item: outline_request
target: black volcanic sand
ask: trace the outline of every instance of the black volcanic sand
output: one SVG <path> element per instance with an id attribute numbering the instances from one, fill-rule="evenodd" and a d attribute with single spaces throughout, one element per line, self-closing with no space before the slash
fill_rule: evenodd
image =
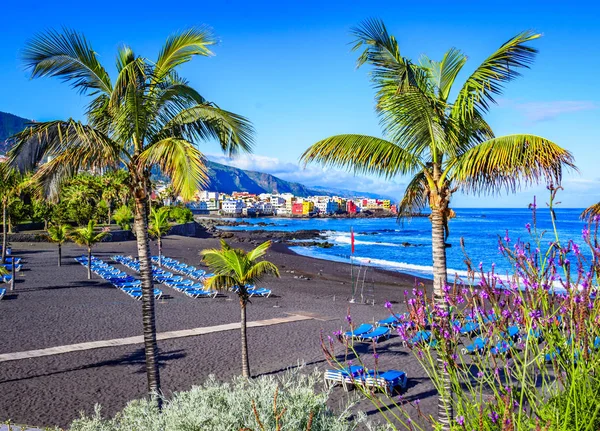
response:
<path id="1" fill-rule="evenodd" d="M 23 258 L 24 269 L 18 274 L 14 292 L 9 292 L 0 303 L 0 353 L 16 352 L 83 342 L 141 335 L 141 304 L 94 275 L 93 280 L 86 280 L 86 269 L 72 259 L 85 251 L 69 243 L 63 247 L 63 267 L 56 267 L 56 246 L 44 243 L 12 243 L 13 253 Z M 320 319 L 248 329 L 251 371 L 254 376 L 279 373 L 299 362 L 324 370 L 328 368 L 320 344 L 320 331 L 326 335 L 346 325 L 345 317 L 349 309 L 355 323 L 370 322 L 389 316 L 383 305 L 385 301 L 401 301 L 404 290 L 415 285 L 415 277 L 370 269 L 367 281 L 373 276 L 375 305 L 350 304 L 350 266 L 296 255 L 280 244 L 275 244 L 266 257 L 280 267 L 281 279 L 268 279 L 260 285 L 273 289 L 274 293 L 270 298 L 253 298 L 248 310 L 248 321 L 288 316 L 289 313 L 315 313 Z M 102 404 L 104 415 L 113 415 L 131 400 L 145 396 L 146 384 L 142 345 L 132 345 L 99 349 L 0 363 L 0 419 L 40 426 L 66 426 L 82 412 L 92 413 L 96 403 Z M 162 386 L 166 394 L 187 389 L 201 382 L 211 373 L 224 380 L 241 373 L 239 330 L 235 330 L 159 342 Z M 192 299 L 166 286 L 158 286 L 166 295 L 156 306 L 158 332 L 225 324 L 239 321 L 239 304 L 234 295 L 213 299 Z M 428 414 L 435 414 L 436 393 L 421 367 L 396 336 L 377 346 L 380 369 L 401 369 L 409 375 L 409 386 L 404 396 L 408 400 L 421 399 L 421 410 Z M 164 239 L 164 254 L 201 267 L 198 252 L 205 248 L 220 246 L 217 240 L 170 236 Z M 108 261 L 113 254 L 136 254 L 135 241 L 117 243 L 102 243 L 93 250 L 95 255 Z M 370 402 L 365 400 L 356 408 L 369 414 L 376 422 L 384 420 Z M 347 395 L 340 387 L 333 391 L 331 406 L 337 408 Z M 372 346 L 361 345 L 366 363 L 373 365 Z M 254 245 L 231 240 L 232 244 L 246 248 Z"/>

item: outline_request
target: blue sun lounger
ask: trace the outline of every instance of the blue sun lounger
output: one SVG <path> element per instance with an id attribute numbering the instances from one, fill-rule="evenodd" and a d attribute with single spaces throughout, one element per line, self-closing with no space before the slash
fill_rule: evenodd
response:
<path id="1" fill-rule="evenodd" d="M 262 288 L 255 288 L 251 289 L 247 290 L 251 298 L 253 296 L 268 297 L 270 296 L 272 292 L 270 289 Z"/>
<path id="2" fill-rule="evenodd" d="M 345 338 L 346 337 L 356 337 L 367 333 L 372 331 L 374 329 L 373 325 L 367 324 L 362 324 L 356 328 L 352 331 L 348 331 L 344 333 Z"/>
<path id="3" fill-rule="evenodd" d="M 209 297 L 213 298 L 217 296 L 218 292 L 216 291 L 210 291 L 202 289 L 187 289 L 183 291 L 186 295 L 195 298 L 205 297 Z"/>
<path id="4" fill-rule="evenodd" d="M 377 324 L 379 326 L 388 326 L 394 328 L 401 325 L 410 325 L 409 317 L 406 313 L 402 315 L 395 315 L 393 314 L 386 318 L 378 321 Z"/>
<path id="5" fill-rule="evenodd" d="M 21 258 L 19 257 L 6 257 L 5 262 L 7 263 L 11 263 L 20 264 L 21 262 Z"/>
<path id="6" fill-rule="evenodd" d="M 325 371 L 324 377 L 325 385 L 328 386 L 332 386 L 337 384 L 341 384 L 347 391 L 347 387 L 346 385 L 348 381 L 358 377 L 364 370 L 363 366 L 353 365 L 347 368 L 339 369 L 330 369 Z"/>
<path id="7" fill-rule="evenodd" d="M 396 370 L 389 370 L 385 372 L 375 372 L 368 375 L 365 381 L 366 386 L 381 389 L 388 395 L 392 395 L 396 388 L 405 389 L 407 384 L 407 376 L 405 372 Z"/>
<path id="8" fill-rule="evenodd" d="M 463 354 L 470 354 L 479 353 L 486 349 L 490 340 L 487 338 L 478 337 L 474 339 L 472 343 L 466 346 L 462 350 Z"/>
<path id="9" fill-rule="evenodd" d="M 456 321 L 457 322 L 453 322 L 456 326 L 460 328 L 458 332 L 462 335 L 470 335 L 475 333 L 479 331 L 480 327 L 478 323 L 474 321 L 467 321 L 463 324 L 461 326 L 460 322 Z"/>
<path id="10" fill-rule="evenodd" d="M 4 275 L 1 279 L 1 281 L 5 283 L 9 283 L 12 279 L 12 275 Z"/>
<path id="11" fill-rule="evenodd" d="M 433 347 L 437 344 L 437 340 L 433 339 L 431 331 L 427 331 L 421 330 L 423 331 L 418 331 L 408 342 L 412 344 L 428 344 Z M 403 343 L 406 347 L 407 342 L 403 342 Z"/>
<path id="12" fill-rule="evenodd" d="M 356 340 L 362 342 L 373 342 L 377 343 L 381 339 L 385 340 L 389 338 L 390 334 L 390 328 L 382 326 L 375 328 L 370 332 L 353 337 Z"/>
<path id="13" fill-rule="evenodd" d="M 0 301 L 3 298 L 6 293 L 6 289 L 4 288 L 0 288 Z"/>

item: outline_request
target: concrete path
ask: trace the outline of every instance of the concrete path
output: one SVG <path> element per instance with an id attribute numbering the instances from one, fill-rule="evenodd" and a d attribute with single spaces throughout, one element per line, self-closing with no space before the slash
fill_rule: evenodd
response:
<path id="1" fill-rule="evenodd" d="M 42 349 L 2 354 L 0 354 L 0 362 L 4 362 L 22 359 L 33 358 L 101 348 L 131 345 L 139 344 L 143 344 L 143 336 L 104 340 L 59 346 Z M 225 331 L 240 329 L 240 323 L 230 323 L 221 325 L 158 333 L 157 340 L 163 340 L 194 336 Z M 314 315 L 291 314 L 285 317 L 247 322 L 247 328 L 267 326 L 315 319 Z M 0 431 L 4 431 L 1 427 Z"/>

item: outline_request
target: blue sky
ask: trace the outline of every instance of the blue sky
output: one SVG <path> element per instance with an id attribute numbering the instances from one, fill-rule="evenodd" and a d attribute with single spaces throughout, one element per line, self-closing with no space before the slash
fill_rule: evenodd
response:
<path id="1" fill-rule="evenodd" d="M 356 53 L 350 52 L 350 28 L 369 16 L 381 18 L 399 41 L 403 54 L 416 59 L 423 53 L 437 59 L 450 47 L 458 47 L 470 57 L 463 78 L 502 43 L 521 30 L 534 29 L 545 36 L 534 44 L 541 51 L 534 65 L 521 79 L 509 84 L 498 106 L 494 107 L 487 118 L 497 134 L 534 133 L 550 139 L 574 152 L 581 173 L 566 175 L 562 200 L 564 206 L 581 207 L 600 201 L 600 177 L 597 151 L 600 132 L 600 87 L 596 84 L 600 67 L 600 41 L 599 6 L 584 2 L 526 2 L 503 5 L 498 2 L 402 2 L 225 1 L 215 2 L 179 1 L 171 10 L 169 2 L 116 2 L 100 5 L 91 2 L 31 1 L 26 3 L 14 2 L 2 6 L 2 48 L 0 52 L 1 110 L 36 120 L 82 117 L 85 100 L 56 79 L 29 80 L 18 57 L 25 43 L 36 32 L 64 26 L 83 32 L 106 65 L 113 66 L 116 47 L 126 42 L 139 54 L 155 59 L 160 46 L 171 32 L 195 25 L 209 24 L 220 39 L 213 58 L 200 58 L 184 66 L 181 71 L 204 96 L 224 108 L 249 117 L 257 129 L 255 153 L 227 163 L 271 173 L 310 185 L 327 185 L 401 196 L 405 177 L 389 182 L 310 167 L 305 171 L 297 166 L 298 156 L 315 141 L 340 132 L 382 135 L 373 108 L 373 94 L 365 69 L 355 70 Z M 515 195 L 479 198 L 457 195 L 453 205 L 476 207 L 521 207 L 531 201 L 533 194 L 544 195 L 544 187 L 527 189 Z M 203 143 L 200 148 L 215 160 L 223 161 L 214 143 Z"/>

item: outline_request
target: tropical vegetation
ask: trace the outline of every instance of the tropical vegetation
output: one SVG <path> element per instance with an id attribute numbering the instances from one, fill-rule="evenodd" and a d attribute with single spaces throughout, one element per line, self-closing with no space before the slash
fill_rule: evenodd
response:
<path id="1" fill-rule="evenodd" d="M 162 267 L 162 237 L 167 234 L 171 227 L 168 219 L 169 215 L 169 207 L 163 207 L 158 209 L 152 208 L 150 214 L 148 233 L 153 238 L 157 239 L 158 255 L 158 263 L 159 267 Z"/>
<path id="2" fill-rule="evenodd" d="M 208 28 L 190 28 L 170 36 L 154 61 L 138 55 L 127 45 L 120 46 L 116 56 L 116 77 L 112 78 L 85 37 L 79 33 L 66 29 L 62 32 L 49 31 L 36 35 L 24 48 L 24 62 L 32 78 L 55 77 L 71 84 L 74 90 L 91 98 L 86 108 L 87 122 L 71 119 L 34 123 L 14 137 L 15 145 L 11 152 L 11 163 L 32 168 L 42 162 L 35 175 L 47 188 L 82 170 L 97 171 L 122 167 L 126 174 L 125 180 L 134 205 L 134 229 L 138 247 L 142 285 L 142 305 L 148 391 L 160 404 L 160 384 L 156 337 L 153 288 L 147 227 L 147 216 L 150 192 L 150 174 L 153 166 L 172 179 L 173 188 L 184 198 L 189 198 L 207 178 L 202 154 L 193 143 L 210 139 L 216 139 L 224 152 L 230 155 L 251 150 L 253 129 L 246 118 L 222 109 L 199 94 L 176 70 L 196 56 L 211 56 L 210 48 L 216 39 Z"/>
<path id="3" fill-rule="evenodd" d="M 529 236 L 517 239 L 508 232 L 497 240 L 499 248 L 513 269 L 507 274 L 495 273 L 494 267 L 486 268 L 474 266 L 466 253 L 466 260 L 469 276 L 447 287 L 444 298 L 449 305 L 447 319 L 430 319 L 429 316 L 446 315 L 447 311 L 432 301 L 422 285 L 404 295 L 407 314 L 396 311 L 390 302 L 385 305 L 404 324 L 398 325 L 398 334 L 439 392 L 450 380 L 453 390 L 453 405 L 456 415 L 449 424 L 420 414 L 417 401 L 408 397 L 391 399 L 392 403 L 383 403 L 374 394 L 358 385 L 359 389 L 379 407 L 392 429 L 441 429 L 446 426 L 453 430 L 516 431 L 536 430 L 557 431 L 591 431 L 600 428 L 600 407 L 596 401 L 600 393 L 600 377 L 597 371 L 600 366 L 600 304 L 595 297 L 599 287 L 600 253 L 597 247 L 597 222 L 588 224 L 583 230 L 581 238 L 567 239 L 559 237 L 555 212 L 557 188 L 552 187 L 549 202 L 552 227 L 549 231 L 536 227 L 537 211 L 535 201 L 532 205 L 532 223 L 528 223 Z M 361 356 L 351 344 L 337 334 L 342 344 L 342 351 L 352 350 L 360 358 L 357 362 L 372 370 L 378 367 L 377 359 Z M 323 345 L 329 360 L 336 363 L 336 343 L 331 336 Z M 442 370 L 436 363 L 439 356 L 450 358 Z M 459 331 L 467 322 L 472 326 L 471 334 Z M 431 330 L 431 338 L 418 336 Z"/>
<path id="4" fill-rule="evenodd" d="M 460 86 L 457 79 L 467 61 L 467 56 L 456 48 L 449 49 L 439 61 L 424 56 L 416 63 L 402 55 L 397 39 L 389 33 L 383 22 L 374 19 L 366 21 L 352 31 L 355 37 L 354 50 L 362 50 L 357 62 L 358 66 L 368 65 L 372 67 L 371 80 L 376 91 L 376 106 L 385 138 L 353 134 L 336 135 L 315 143 L 301 156 L 302 162 L 349 169 L 356 173 L 373 174 L 388 178 L 404 175 L 412 176 L 399 206 L 400 217 L 409 217 L 428 205 L 432 229 L 433 289 L 437 304 L 445 310 L 449 307 L 444 299 L 447 280 L 446 254 L 449 219 L 455 215 L 449 204 L 455 192 L 486 194 L 516 191 L 520 186 L 540 182 L 560 184 L 564 168 L 574 168 L 572 154 L 545 138 L 528 134 L 516 134 L 497 137 L 484 117 L 506 84 L 520 76 L 520 70 L 529 67 L 538 51 L 529 44 L 541 36 L 537 33 L 523 32 L 508 40 L 479 65 L 474 70 Z M 451 383 L 448 379 L 440 391 L 439 417 L 446 430 L 453 416 Z M 450 358 L 439 356 L 438 364 L 441 368 Z"/>
<path id="5" fill-rule="evenodd" d="M 72 229 L 71 225 L 65 224 L 58 225 L 52 225 L 48 227 L 47 232 L 47 236 L 50 241 L 56 243 L 58 247 L 58 266 L 60 267 L 62 264 L 62 244 L 70 238 Z M 88 279 L 90 274 L 88 273 Z"/>
<path id="6" fill-rule="evenodd" d="M 225 241 L 221 239 L 221 249 L 208 249 L 201 252 L 203 259 L 211 269 L 215 275 L 208 279 L 206 285 L 208 289 L 232 291 L 238 295 L 241 313 L 241 336 L 242 358 L 242 376 L 250 378 L 250 371 L 247 340 L 247 328 L 246 309 L 250 296 L 248 289 L 268 275 L 280 276 L 276 265 L 268 261 L 259 259 L 263 257 L 271 245 L 271 241 L 266 241 L 247 253 L 244 249 L 236 249 L 229 246 Z"/>
<path id="7" fill-rule="evenodd" d="M 71 231 L 69 238 L 79 245 L 86 247 L 87 251 L 87 278 L 92 279 L 91 265 L 92 259 L 92 250 L 93 246 L 105 239 L 110 233 L 107 231 L 97 231 L 95 221 L 90 220 L 86 226 L 77 228 Z"/>

